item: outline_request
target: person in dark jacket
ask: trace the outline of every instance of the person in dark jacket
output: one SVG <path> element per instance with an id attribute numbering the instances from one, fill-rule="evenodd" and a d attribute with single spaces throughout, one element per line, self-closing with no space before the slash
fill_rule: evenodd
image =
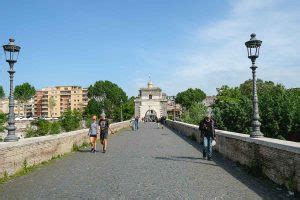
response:
<path id="1" fill-rule="evenodd" d="M 206 116 L 205 119 L 200 122 L 199 127 L 200 132 L 201 130 L 201 135 L 203 138 L 203 143 L 204 147 L 203 152 L 203 159 L 208 158 L 208 160 L 211 160 L 212 156 L 212 141 L 215 140 L 215 124 L 213 120 L 212 120 L 210 116 Z"/>
<path id="2" fill-rule="evenodd" d="M 111 134 L 114 134 L 113 130 L 110 127 L 108 119 L 107 119 L 105 114 L 103 112 L 100 116 L 99 124 L 100 130 L 100 141 L 103 146 L 103 153 L 106 153 L 106 149 L 107 149 L 108 142 L 107 139 L 108 141 L 109 129 Z"/>

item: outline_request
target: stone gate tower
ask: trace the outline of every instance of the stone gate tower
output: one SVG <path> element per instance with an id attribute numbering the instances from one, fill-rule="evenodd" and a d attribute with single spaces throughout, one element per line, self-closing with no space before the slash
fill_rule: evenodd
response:
<path id="1" fill-rule="evenodd" d="M 151 81 L 152 80 L 150 80 L 145 88 L 140 88 L 138 97 L 135 100 L 135 116 L 140 116 L 138 117 L 143 118 L 147 121 L 153 121 L 155 117 L 160 118 L 164 116 L 165 118 L 167 115 L 167 98 L 165 93 L 162 93 L 162 91 L 159 87 L 155 87 Z"/>

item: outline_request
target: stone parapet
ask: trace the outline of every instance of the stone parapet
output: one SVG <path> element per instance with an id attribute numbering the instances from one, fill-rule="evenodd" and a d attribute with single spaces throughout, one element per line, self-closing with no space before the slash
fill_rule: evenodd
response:
<path id="1" fill-rule="evenodd" d="M 300 191 L 300 143 L 268 138 L 251 138 L 249 135 L 220 130 L 216 130 L 216 144 L 214 149 L 226 157 L 241 164 L 257 171 L 263 174 L 274 182 L 280 185 L 283 185 L 290 189 L 292 188 L 298 192 Z M 198 130 L 198 126 L 176 121 L 167 120 L 167 125 L 174 130 L 186 136 L 196 138 L 197 142 L 201 143 L 200 131 Z"/>
<path id="2" fill-rule="evenodd" d="M 79 146 L 85 142 L 89 142 L 88 129 L 83 129 L 70 132 L 63 133 L 55 135 L 49 135 L 45 136 L 21 139 L 17 142 L 7 142 L 9 143 L 1 142 L 0 145 L 0 176 L 2 176 L 6 171 L 9 175 L 13 174 L 20 169 L 22 169 L 25 159 L 28 166 L 41 163 L 41 162 L 50 160 L 52 158 L 66 153 L 71 152 L 74 144 Z M 130 127 L 130 122 L 128 121 L 111 124 L 111 128 L 115 131 L 125 128 Z"/>

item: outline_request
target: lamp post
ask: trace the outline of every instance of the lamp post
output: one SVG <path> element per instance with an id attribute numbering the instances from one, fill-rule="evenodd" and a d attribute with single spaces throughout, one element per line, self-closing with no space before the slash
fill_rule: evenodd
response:
<path id="1" fill-rule="evenodd" d="M 123 120 L 123 110 L 122 112 L 123 108 L 123 100 L 121 98 L 121 114 L 120 119 L 121 117 L 121 123 Z"/>
<path id="2" fill-rule="evenodd" d="M 261 40 L 256 39 L 256 34 L 254 33 L 252 33 L 249 41 L 245 42 L 246 48 L 247 46 L 248 57 L 251 61 L 252 62 L 252 66 L 250 67 L 252 71 L 252 75 L 253 95 L 253 100 L 252 98 L 253 103 L 253 107 L 252 126 L 252 130 L 250 134 L 251 137 L 263 137 L 263 133 L 261 133 L 260 129 L 261 123 L 258 121 L 260 120 L 258 104 L 257 90 L 256 81 L 256 72 L 257 66 L 255 66 L 256 57 L 257 59 L 259 56 L 259 52 L 262 42 Z"/>
<path id="3" fill-rule="evenodd" d="M 15 39 L 11 38 L 10 37 L 8 45 L 3 45 L 6 60 L 9 64 L 10 68 L 8 72 L 10 76 L 10 86 L 9 105 L 9 115 L 8 124 L 7 131 L 8 129 L 8 134 L 4 139 L 5 142 L 9 142 L 18 141 L 19 138 L 15 135 L 15 129 L 16 131 L 15 123 L 14 104 L 14 94 L 13 96 L 14 91 L 13 80 L 15 71 L 14 70 L 14 65 L 17 61 L 18 57 L 21 47 L 18 46 L 14 44 Z"/>

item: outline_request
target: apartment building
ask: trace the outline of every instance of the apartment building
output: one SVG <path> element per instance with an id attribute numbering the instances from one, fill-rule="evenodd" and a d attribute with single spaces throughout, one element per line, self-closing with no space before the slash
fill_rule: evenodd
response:
<path id="1" fill-rule="evenodd" d="M 167 112 L 168 118 L 173 119 L 175 114 L 176 119 L 177 118 L 180 118 L 182 113 L 182 106 L 180 104 L 176 104 L 175 100 L 175 96 L 167 96 Z"/>
<path id="2" fill-rule="evenodd" d="M 88 101 L 87 92 L 87 88 L 83 88 L 79 86 L 58 86 L 54 87 L 43 88 L 42 90 L 36 92 L 35 99 L 35 117 L 60 117 L 65 111 L 65 110 L 69 108 L 73 110 L 83 111 L 83 110 L 87 105 Z"/>
<path id="3" fill-rule="evenodd" d="M 32 99 L 31 98 L 28 102 L 24 103 L 19 103 L 16 99 L 14 102 L 15 106 L 14 107 L 14 112 L 16 117 L 32 117 L 34 112 L 34 100 Z M 7 113 L 5 114 L 9 113 L 9 99 L 7 98 L 5 98 L 0 100 L 0 112 Z"/>

